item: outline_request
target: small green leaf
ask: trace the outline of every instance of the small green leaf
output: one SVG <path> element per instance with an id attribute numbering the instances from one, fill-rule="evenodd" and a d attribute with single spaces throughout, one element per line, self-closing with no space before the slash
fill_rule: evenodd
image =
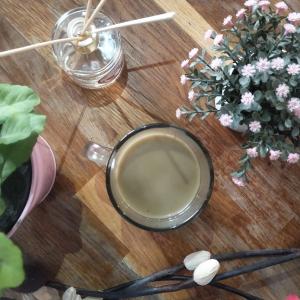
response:
<path id="1" fill-rule="evenodd" d="M 240 85 L 244 88 L 247 88 L 249 86 L 250 82 L 251 81 L 249 77 L 241 77 L 239 80 Z"/>
<path id="2" fill-rule="evenodd" d="M 15 85 L 5 84 L 0 84 L 0 125 L 8 118 L 17 113 L 27 113 L 32 111 L 34 107 L 40 103 L 39 97 L 35 94 L 33 90 L 28 87 Z"/>
<path id="3" fill-rule="evenodd" d="M 291 133 L 293 137 L 295 137 L 299 136 L 299 131 L 300 133 L 299 127 L 295 127 L 294 129 L 293 127 L 292 133 Z"/>
<path id="4" fill-rule="evenodd" d="M 292 123 L 291 119 L 286 119 L 285 122 L 286 123 L 284 123 L 286 128 L 291 128 L 292 127 Z"/>
<path id="5" fill-rule="evenodd" d="M 0 291 L 7 288 L 13 288 L 19 286 L 24 280 L 25 276 L 23 266 L 22 254 L 19 248 L 9 239 L 2 233 L 0 233 Z"/>

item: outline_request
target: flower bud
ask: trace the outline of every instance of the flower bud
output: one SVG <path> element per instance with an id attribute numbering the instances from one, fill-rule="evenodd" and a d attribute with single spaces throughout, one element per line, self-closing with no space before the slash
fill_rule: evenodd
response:
<path id="1" fill-rule="evenodd" d="M 211 255 L 211 253 L 207 251 L 200 251 L 189 254 L 188 256 L 186 256 L 183 262 L 186 268 L 187 269 L 191 271 L 195 270 L 199 264 L 200 264 L 210 259 Z"/>
<path id="2" fill-rule="evenodd" d="M 220 265 L 218 261 L 214 259 L 211 259 L 201 263 L 195 270 L 193 274 L 193 280 L 199 285 L 204 286 L 210 283 L 213 279 L 219 270 L 220 266 Z"/>

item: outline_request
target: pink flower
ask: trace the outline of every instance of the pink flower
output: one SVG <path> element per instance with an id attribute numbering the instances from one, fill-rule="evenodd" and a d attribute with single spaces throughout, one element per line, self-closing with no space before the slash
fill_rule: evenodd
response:
<path id="1" fill-rule="evenodd" d="M 295 25 L 296 25 L 296 26 L 300 24 L 300 13 L 294 12 L 290 13 L 288 16 L 288 20 Z"/>
<path id="2" fill-rule="evenodd" d="M 289 111 L 293 112 L 294 111 L 300 109 L 300 99 L 295 97 L 291 98 L 288 102 L 288 107 Z"/>
<path id="3" fill-rule="evenodd" d="M 298 162 L 300 158 L 300 155 L 297 153 L 289 153 L 287 161 L 288 163 L 293 164 Z"/>
<path id="4" fill-rule="evenodd" d="M 194 99 L 195 93 L 193 89 L 191 89 L 188 94 L 188 99 L 191 101 Z"/>
<path id="5" fill-rule="evenodd" d="M 219 58 L 216 58 L 212 60 L 211 63 L 211 68 L 215 70 L 219 69 L 222 65 L 223 64 L 223 60 Z"/>
<path id="6" fill-rule="evenodd" d="M 199 50 L 198 48 L 193 48 L 189 53 L 189 58 L 191 59 L 196 56 Z"/>
<path id="7" fill-rule="evenodd" d="M 243 8 L 239 10 L 236 14 L 237 19 L 240 20 L 244 18 L 245 17 L 246 9 Z"/>
<path id="8" fill-rule="evenodd" d="M 281 152 L 282 151 L 276 150 L 270 150 L 270 157 L 269 155 L 270 160 L 278 160 L 280 158 Z"/>
<path id="9" fill-rule="evenodd" d="M 232 115 L 231 117 L 229 114 L 222 114 L 219 119 L 220 122 L 222 126 L 227 127 L 231 126 L 231 125 L 233 121 Z"/>
<path id="10" fill-rule="evenodd" d="M 300 65 L 298 64 L 293 63 L 293 64 L 288 65 L 287 70 L 288 74 L 292 75 L 296 75 L 300 73 Z"/>
<path id="11" fill-rule="evenodd" d="M 253 103 L 254 103 L 255 99 L 254 101 L 254 96 L 251 92 L 247 92 L 243 94 L 241 100 L 242 103 L 249 106 Z"/>
<path id="12" fill-rule="evenodd" d="M 261 0 L 263 1 L 259 1 L 258 6 L 261 7 L 262 11 L 267 11 L 270 5 L 270 1 L 266 0 Z"/>
<path id="13" fill-rule="evenodd" d="M 251 65 L 252 64 L 248 64 L 244 66 L 243 67 L 241 70 L 242 75 L 246 77 L 252 77 L 256 72 L 255 66 Z"/>
<path id="14" fill-rule="evenodd" d="M 213 30 L 210 29 L 206 31 L 204 35 L 204 38 L 207 39 L 212 38 Z"/>
<path id="15" fill-rule="evenodd" d="M 296 27 L 294 25 L 287 23 L 288 24 L 284 24 L 285 33 L 286 35 L 288 34 L 292 34 L 296 32 Z"/>
<path id="16" fill-rule="evenodd" d="M 239 178 L 234 176 L 233 175 L 232 180 L 234 183 L 235 184 L 240 187 L 244 187 L 245 186 L 245 182 L 244 178 Z"/>
<path id="17" fill-rule="evenodd" d="M 279 84 L 279 85 L 276 89 L 276 93 L 277 97 L 286 98 L 288 96 L 289 92 L 289 88 L 284 82 L 283 84 Z"/>
<path id="18" fill-rule="evenodd" d="M 223 26 L 233 27 L 234 25 L 232 21 L 232 16 L 230 15 L 228 16 L 225 18 L 224 17 Z"/>
<path id="19" fill-rule="evenodd" d="M 176 118 L 179 119 L 181 118 L 182 113 L 180 109 L 181 108 L 177 108 L 176 113 Z"/>
<path id="20" fill-rule="evenodd" d="M 270 66 L 270 61 L 269 63 L 268 59 L 264 58 L 260 58 L 256 64 L 256 67 L 259 72 L 264 72 L 269 70 Z"/>
<path id="21" fill-rule="evenodd" d="M 290 295 L 284 300 L 300 300 L 300 298 L 296 295 L 290 294 L 292 295 Z"/>
<path id="22" fill-rule="evenodd" d="M 254 132 L 252 133 L 256 133 L 260 132 L 261 128 L 261 123 L 258 121 L 253 121 L 249 123 L 249 127 L 250 131 Z"/>
<path id="23" fill-rule="evenodd" d="M 286 3 L 282 1 L 275 4 L 276 9 L 276 13 L 280 15 L 284 15 L 288 10 L 288 7 Z"/>
<path id="24" fill-rule="evenodd" d="M 185 85 L 188 79 L 186 75 L 181 75 L 180 80 L 181 84 L 184 85 Z"/>
<path id="25" fill-rule="evenodd" d="M 255 147 L 251 148 L 250 148 L 246 150 L 247 153 L 249 157 L 254 158 L 258 156 L 257 148 Z"/>
<path id="26" fill-rule="evenodd" d="M 258 4 L 257 1 L 258 0 L 248 0 L 243 4 L 247 7 L 252 7 Z"/>
<path id="27" fill-rule="evenodd" d="M 187 58 L 185 61 L 184 59 L 181 63 L 181 66 L 182 68 L 186 68 L 189 64 L 189 60 Z"/>
<path id="28" fill-rule="evenodd" d="M 223 34 L 220 34 L 216 35 L 216 36 L 213 43 L 214 43 L 215 46 L 219 46 L 224 41 Z"/>
<path id="29" fill-rule="evenodd" d="M 280 70 L 284 68 L 285 64 L 284 59 L 283 59 L 279 57 L 274 59 L 271 62 L 271 67 L 276 70 Z"/>
<path id="30" fill-rule="evenodd" d="M 296 117 L 300 119 L 300 107 L 299 109 L 295 109 L 294 113 Z"/>

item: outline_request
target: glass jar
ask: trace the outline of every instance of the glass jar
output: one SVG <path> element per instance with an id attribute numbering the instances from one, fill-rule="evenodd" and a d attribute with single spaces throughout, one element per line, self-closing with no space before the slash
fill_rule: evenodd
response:
<path id="1" fill-rule="evenodd" d="M 92 89 L 96 89 L 106 87 L 115 82 L 120 75 L 124 65 L 124 59 L 120 34 L 116 29 L 93 34 L 85 40 L 79 43 L 78 41 L 61 43 L 53 45 L 53 53 L 59 66 L 79 85 L 85 88 Z M 78 36 L 83 28 L 86 10 L 86 8 L 82 7 L 67 12 L 59 18 L 53 30 L 52 36 L 52 40 Z M 111 18 L 99 12 L 88 29 L 89 33 L 98 28 L 105 27 L 114 24 Z M 88 46 L 84 45 L 87 41 Z"/>

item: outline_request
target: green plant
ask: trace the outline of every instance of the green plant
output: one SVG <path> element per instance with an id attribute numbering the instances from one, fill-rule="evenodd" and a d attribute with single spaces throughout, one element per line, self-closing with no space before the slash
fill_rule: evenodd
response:
<path id="1" fill-rule="evenodd" d="M 2 233 L 0 233 L 0 297 L 4 290 L 4 289 L 16 287 L 20 285 L 23 281 L 25 276 L 23 266 L 22 254 L 19 248 L 9 239 Z"/>
<path id="2" fill-rule="evenodd" d="M 1 193 L 1 186 L 8 176 L 14 172 L 17 168 L 30 159 L 31 152 L 37 140 L 38 135 L 43 131 L 45 120 L 45 116 L 37 114 L 33 112 L 34 107 L 40 103 L 40 100 L 38 96 L 33 90 L 28 87 L 8 84 L 0 84 L 0 218 L 5 208 L 5 202 Z"/>
<path id="3" fill-rule="evenodd" d="M 226 17 L 223 22 L 225 35 L 216 33 L 212 29 L 206 32 L 205 37 L 213 39 L 213 49 L 218 54 L 211 61 L 206 58 L 205 51 L 199 52 L 197 48 L 192 49 L 189 55 L 189 59 L 183 61 L 182 66 L 185 72 L 181 77 L 181 83 L 191 82 L 188 99 L 189 98 L 192 108 L 185 106 L 179 108 L 176 112 L 177 117 L 184 116 L 191 120 L 197 116 L 204 119 L 211 113 L 215 114 L 222 125 L 226 127 L 237 128 L 241 125 L 247 128 L 246 136 L 248 141 L 242 146 L 244 153 L 239 162 L 241 167 L 232 174 L 234 183 L 242 187 L 247 180 L 247 171 L 252 167 L 252 158 L 269 156 L 270 160 L 280 159 L 291 164 L 296 163 L 300 160 L 300 60 L 299 52 L 300 46 L 300 13 L 293 12 L 288 14 L 288 6 L 283 2 L 279 2 L 275 5 L 276 11 L 272 10 L 270 1 L 249 0 L 245 2 L 245 7 L 238 11 L 235 19 L 231 16 Z"/>

